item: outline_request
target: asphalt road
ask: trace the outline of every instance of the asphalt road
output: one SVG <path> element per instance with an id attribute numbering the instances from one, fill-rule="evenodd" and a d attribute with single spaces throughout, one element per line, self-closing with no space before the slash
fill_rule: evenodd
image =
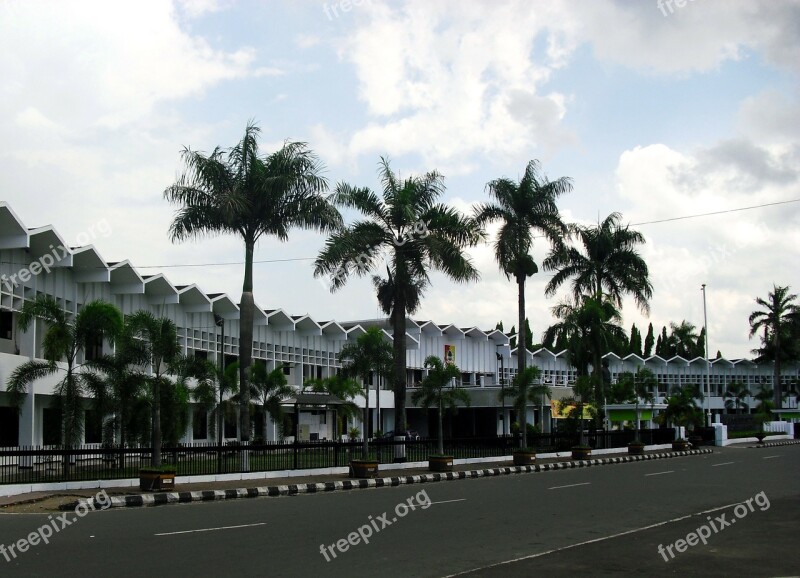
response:
<path id="1" fill-rule="evenodd" d="M 608 466 L 325 494 L 91 512 L 40 543 L 6 561 L 0 550 L 0 576 L 383 576 L 529 576 L 533 575 L 744 576 L 800 576 L 800 445 L 762 449 L 718 449 L 715 454 Z M 61 526 L 59 521 L 40 514 L 0 515 L 0 543 L 7 547 L 45 524 Z M 710 535 L 695 545 L 675 543 L 695 531 Z"/>

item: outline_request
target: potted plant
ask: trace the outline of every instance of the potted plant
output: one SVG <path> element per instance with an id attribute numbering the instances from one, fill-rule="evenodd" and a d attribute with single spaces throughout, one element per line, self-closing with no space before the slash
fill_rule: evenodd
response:
<path id="1" fill-rule="evenodd" d="M 379 462 L 375 459 L 352 459 L 350 462 L 350 466 L 349 477 L 354 478 L 377 478 Z"/>
<path id="2" fill-rule="evenodd" d="M 176 470 L 174 466 L 163 465 L 156 467 L 144 467 L 139 470 L 140 489 L 144 491 L 167 490 L 174 490 Z"/>
<path id="3" fill-rule="evenodd" d="M 583 460 L 589 458 L 591 455 L 592 450 L 591 446 L 585 445 L 576 445 L 571 448 L 573 460 Z"/>
<path id="4" fill-rule="evenodd" d="M 439 472 L 453 471 L 453 456 L 445 454 L 443 446 L 443 416 L 445 409 L 457 410 L 456 402 L 460 401 L 468 406 L 470 402 L 470 397 L 466 390 L 460 387 L 461 371 L 454 363 L 445 363 L 439 358 L 435 356 L 428 356 L 425 360 L 425 366 L 428 370 L 428 374 L 422 381 L 419 388 L 415 390 L 412 396 L 412 403 L 427 408 L 433 406 L 438 409 L 437 453 L 429 455 L 429 470 Z"/>
<path id="5" fill-rule="evenodd" d="M 536 452 L 534 448 L 526 447 L 514 449 L 512 454 L 514 466 L 518 466 L 533 465 L 535 462 Z"/>

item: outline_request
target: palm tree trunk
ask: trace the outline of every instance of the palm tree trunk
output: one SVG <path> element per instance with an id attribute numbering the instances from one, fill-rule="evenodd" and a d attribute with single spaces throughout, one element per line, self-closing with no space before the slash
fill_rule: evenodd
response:
<path id="1" fill-rule="evenodd" d="M 517 351 L 518 369 L 517 373 L 519 385 L 522 388 L 522 383 L 519 377 L 525 371 L 527 360 L 527 349 L 525 323 L 525 275 L 517 275 L 518 293 L 518 330 Z M 519 419 L 521 432 L 521 447 L 527 447 L 527 429 L 525 399 L 526 399 L 525 392 L 520 391 L 522 402 L 520 410 L 521 415 Z"/>
<path id="2" fill-rule="evenodd" d="M 153 396 L 152 421 L 152 444 L 153 448 L 152 461 L 152 467 L 158 467 L 161 465 L 161 427 L 160 418 L 161 414 L 160 401 L 160 379 L 155 375 L 153 385 Z"/>
<path id="3" fill-rule="evenodd" d="M 263 443 L 267 444 L 268 434 L 268 413 L 266 403 L 263 408 L 263 431 L 262 433 Z"/>
<path id="4" fill-rule="evenodd" d="M 362 452 L 363 456 L 362 460 L 367 460 L 369 457 L 368 441 L 369 425 L 369 384 L 367 379 L 364 383 L 365 397 L 364 422 L 363 443 Z"/>
<path id="5" fill-rule="evenodd" d="M 406 429 L 406 335 L 405 300 L 401 294 L 396 299 L 392 313 L 393 335 L 393 354 L 394 358 L 393 377 L 393 383 L 395 407 L 395 424 L 394 429 L 396 437 Z M 395 447 L 394 462 L 405 462 L 405 446 L 398 443 Z"/>
<path id="6" fill-rule="evenodd" d="M 253 286 L 253 257 L 255 241 L 247 239 L 245 243 L 246 252 L 245 265 L 245 275 L 243 285 L 243 291 L 240 304 L 240 328 L 239 351 L 240 373 L 240 422 L 239 439 L 243 442 L 250 442 L 249 389 L 249 378 L 252 354 L 254 307 Z M 242 470 L 245 472 L 249 471 L 249 454 L 246 449 L 242 451 Z"/>
<path id="7" fill-rule="evenodd" d="M 438 410 L 438 451 L 439 455 L 444 455 L 443 444 L 443 405 L 440 399 Z"/>
<path id="8" fill-rule="evenodd" d="M 774 357 L 774 370 L 773 383 L 774 405 L 776 409 L 782 409 L 782 395 L 780 377 L 781 377 L 780 364 L 780 353 L 779 349 L 780 345 L 779 328 L 780 330 L 779 324 L 776 320 L 775 326 L 773 329 Z"/>

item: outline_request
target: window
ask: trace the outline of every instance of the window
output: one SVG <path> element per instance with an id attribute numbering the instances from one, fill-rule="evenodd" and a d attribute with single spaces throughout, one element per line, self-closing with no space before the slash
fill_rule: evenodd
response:
<path id="1" fill-rule="evenodd" d="M 0 339 L 12 340 L 13 336 L 13 316 L 12 312 L 8 311 L 0 311 Z"/>
<path id="2" fill-rule="evenodd" d="M 43 445 L 61 445 L 62 435 L 61 411 L 56 408 L 43 408 Z"/>
<path id="3" fill-rule="evenodd" d="M 19 445 L 19 415 L 16 409 L 11 407 L 0 407 L 0 447 L 15 447 Z"/>
<path id="4" fill-rule="evenodd" d="M 84 420 L 84 439 L 86 444 L 95 443 L 102 443 L 102 427 L 103 423 L 102 414 L 95 410 L 86 410 Z"/>
<path id="5" fill-rule="evenodd" d="M 87 344 L 85 352 L 85 359 L 88 361 L 97 360 L 102 356 L 103 352 L 103 340 L 102 336 L 97 335 L 91 342 Z"/>
<path id="6" fill-rule="evenodd" d="M 288 375 L 287 376 L 291 374 L 291 367 L 288 365 L 283 365 L 283 371 L 284 375 Z"/>
<path id="7" fill-rule="evenodd" d="M 200 408 L 195 408 L 193 416 L 192 426 L 193 430 L 193 439 L 198 440 L 203 440 L 208 438 L 208 416 L 206 411 Z"/>
<path id="8" fill-rule="evenodd" d="M 208 353 L 207 351 L 199 350 L 195 350 L 194 353 L 194 357 L 197 359 L 207 360 L 208 358 Z"/>
<path id="9" fill-rule="evenodd" d="M 224 438 L 237 438 L 237 425 L 235 416 L 225 416 L 224 431 Z"/>

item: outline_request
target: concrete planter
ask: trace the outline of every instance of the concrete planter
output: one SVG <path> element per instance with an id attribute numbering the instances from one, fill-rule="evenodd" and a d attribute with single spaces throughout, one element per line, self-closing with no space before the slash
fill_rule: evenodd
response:
<path id="1" fill-rule="evenodd" d="M 175 471 L 171 472 L 144 470 L 140 470 L 139 475 L 140 489 L 144 491 L 150 491 L 173 490 L 175 485 Z"/>
<path id="2" fill-rule="evenodd" d="M 378 473 L 378 460 L 351 460 L 349 476 L 351 478 L 376 478 Z"/>
<path id="3" fill-rule="evenodd" d="M 536 455 L 535 452 L 529 452 L 517 451 L 512 453 L 513 461 L 513 465 L 518 466 L 532 465 L 535 463 L 535 459 Z"/>
<path id="4" fill-rule="evenodd" d="M 591 448 L 577 447 L 577 446 L 572 448 L 572 460 L 584 460 L 590 457 L 592 452 Z"/>
<path id="5" fill-rule="evenodd" d="M 453 471 L 453 456 L 430 456 L 428 460 L 429 462 L 429 471 L 438 472 L 449 472 Z"/>
<path id="6" fill-rule="evenodd" d="M 672 442 L 672 451 L 687 451 L 689 448 L 689 444 L 688 440 L 676 440 Z"/>
<path id="7" fill-rule="evenodd" d="M 627 448 L 628 450 L 628 454 L 633 455 L 640 455 L 644 454 L 645 444 L 641 443 L 634 443 L 636 442 L 628 444 Z"/>

